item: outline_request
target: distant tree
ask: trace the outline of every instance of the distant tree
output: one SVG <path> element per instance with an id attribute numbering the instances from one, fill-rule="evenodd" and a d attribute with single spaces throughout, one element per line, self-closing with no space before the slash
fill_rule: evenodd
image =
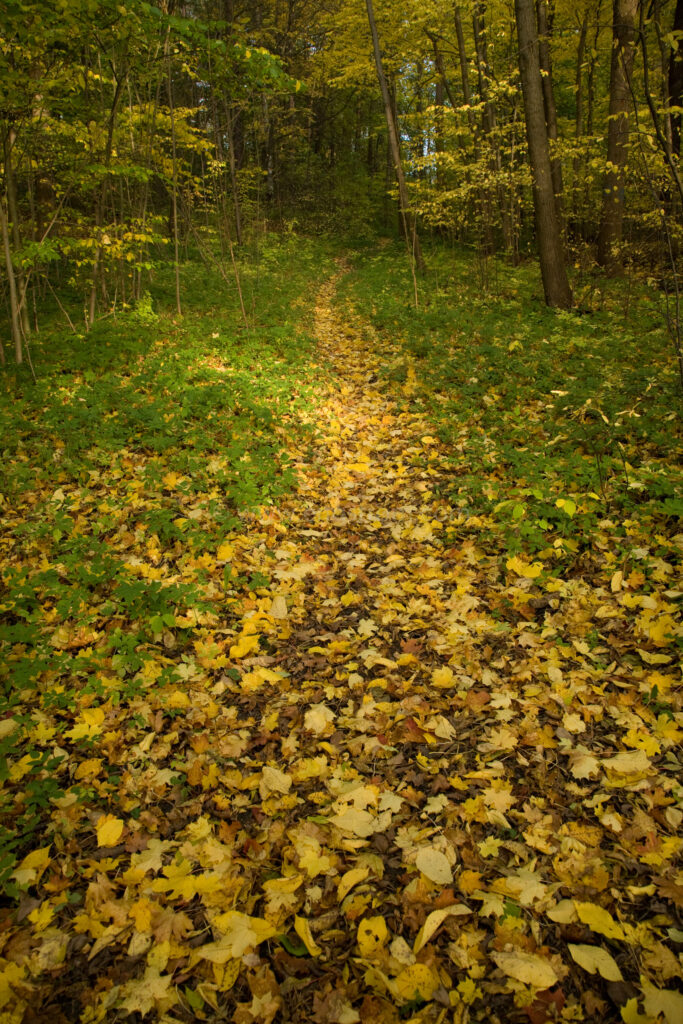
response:
<path id="1" fill-rule="evenodd" d="M 569 308 L 572 303 L 572 295 L 565 266 L 561 227 L 554 192 L 540 65 L 538 36 L 534 0 L 515 0 L 515 11 L 519 48 L 519 61 L 531 171 L 537 241 L 546 303 L 552 307 Z"/>
<path id="2" fill-rule="evenodd" d="M 598 242 L 598 262 L 611 274 L 619 274 L 624 270 L 621 250 L 624 212 L 624 173 L 628 157 L 629 141 L 629 110 L 632 103 L 629 83 L 633 67 L 636 32 L 636 22 L 639 0 L 613 0 L 613 35 L 611 59 L 609 113 L 607 128 L 607 170 L 604 178 L 602 208 Z"/>

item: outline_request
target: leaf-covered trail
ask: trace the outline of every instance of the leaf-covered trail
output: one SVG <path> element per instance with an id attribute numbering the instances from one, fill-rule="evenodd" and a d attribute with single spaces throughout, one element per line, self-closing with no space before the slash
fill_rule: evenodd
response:
<path id="1" fill-rule="evenodd" d="M 195 628 L 192 654 L 183 654 L 171 683 L 150 666 L 146 692 L 125 706 L 103 705 L 103 718 L 83 710 L 82 729 L 91 729 L 92 748 L 74 774 L 84 780 L 108 757 L 121 765 L 121 790 L 84 820 L 67 799 L 59 810 L 69 828 L 23 862 L 24 879 L 37 887 L 8 933 L 1 995 L 8 1021 L 46 1019 L 94 1024 L 142 1013 L 148 1020 L 397 1024 L 400 1019 L 424 1022 L 590 1020 L 679 1020 L 682 880 L 679 872 L 680 765 L 673 753 L 682 733 L 666 705 L 643 699 L 656 686 L 661 701 L 678 686 L 668 659 L 648 632 L 654 616 L 636 622 L 639 667 L 618 657 L 629 646 L 620 587 L 596 587 L 580 576 L 564 581 L 481 545 L 477 518 L 467 518 L 438 495 L 453 468 L 448 453 L 407 405 L 406 394 L 378 381 L 377 342 L 355 318 L 334 308 L 334 278 L 320 290 L 315 319 L 322 354 L 337 370 L 332 386 L 321 384 L 312 452 L 297 453 L 298 491 L 249 519 L 246 532 L 228 537 L 215 556 L 218 567 L 269 581 L 232 605 L 229 624 L 210 613 L 175 625 Z M 595 616 L 609 639 L 609 648 L 589 638 Z M 62 894 L 82 894 L 72 906 Z"/>

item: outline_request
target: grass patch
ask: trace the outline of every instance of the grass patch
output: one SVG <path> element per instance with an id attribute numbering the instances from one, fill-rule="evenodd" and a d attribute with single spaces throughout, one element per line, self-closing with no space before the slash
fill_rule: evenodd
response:
<path id="1" fill-rule="evenodd" d="M 392 246 L 357 253 L 354 272 L 340 284 L 340 298 L 350 302 L 374 327 L 385 358 L 384 374 L 403 385 L 413 402 L 438 424 L 441 437 L 452 445 L 453 482 L 447 496 L 465 515 L 483 517 L 483 526 L 511 552 L 525 551 L 533 555 L 550 547 L 565 564 L 591 548 L 605 529 L 624 537 L 661 532 L 670 536 L 683 508 L 680 461 L 680 393 L 671 343 L 663 327 L 662 296 L 641 286 L 631 286 L 626 316 L 626 282 L 605 282 L 598 309 L 567 313 L 549 310 L 542 302 L 536 265 L 496 266 L 496 290 L 484 295 L 473 271 L 471 255 L 434 246 L 428 254 L 429 276 L 420 285 L 420 309 L 412 303 L 412 282 L 404 253 Z"/>
<path id="2" fill-rule="evenodd" d="M 55 321 L 32 344 L 38 384 L 11 368 L 0 376 L 0 430 L 4 476 L 0 505 L 1 595 L 0 604 L 0 815 L 5 823 L 0 836 L 0 881 L 15 895 L 11 874 L 18 855 L 26 848 L 70 783 L 62 771 L 71 744 L 88 744 L 88 733 L 66 736 L 76 700 L 130 703 L 154 681 L 172 681 L 194 651 L 195 630 L 210 619 L 229 627 L 235 601 L 264 584 L 265 578 L 241 578 L 223 555 L 222 587 L 212 580 L 224 537 L 239 532 L 244 511 L 270 502 L 295 483 L 288 452 L 307 435 L 300 413 L 310 402 L 317 372 L 312 361 L 311 313 L 318 283 L 332 265 L 324 244 L 295 237 L 284 240 L 262 239 L 257 257 L 244 257 L 242 273 L 250 327 L 243 326 L 236 294 L 214 270 L 196 262 L 183 265 L 183 317 L 176 317 L 168 308 L 173 282 L 161 274 L 138 307 L 98 322 L 86 337 L 64 332 Z M 105 805 L 119 780 L 104 776 L 95 798 Z"/>

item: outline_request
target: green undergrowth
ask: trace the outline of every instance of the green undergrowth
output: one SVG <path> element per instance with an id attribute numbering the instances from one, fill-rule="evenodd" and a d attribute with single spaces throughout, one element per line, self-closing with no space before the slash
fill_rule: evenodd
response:
<path id="1" fill-rule="evenodd" d="M 507 551 L 535 555 L 552 549 L 556 561 L 567 566 L 590 554 L 605 533 L 622 535 L 624 551 L 635 536 L 673 536 L 683 506 L 680 452 L 680 390 L 672 345 L 664 326 L 663 297 L 655 291 L 629 282 L 598 282 L 592 293 L 596 308 L 573 312 L 551 311 L 542 302 L 537 265 L 495 265 L 493 283 L 484 291 L 470 253 L 435 246 L 428 254 L 429 274 L 419 282 L 419 309 L 414 307 L 412 279 L 404 250 L 393 246 L 356 253 L 353 273 L 340 283 L 339 296 L 372 324 L 383 352 L 384 371 L 438 425 L 441 436 L 451 447 L 452 482 L 446 496 L 468 517 L 479 517 L 492 542 L 503 542 Z"/>
<path id="2" fill-rule="evenodd" d="M 0 505 L 0 761 L 0 780 L 22 781 L 23 803 L 0 807 L 0 816 L 8 825 L 1 840 L 0 879 L 12 893 L 12 867 L 61 793 L 58 766 L 64 754 L 54 720 L 67 717 L 77 699 L 128 701 L 155 679 L 145 679 L 144 668 L 156 649 L 163 663 L 165 631 L 184 619 L 173 654 L 181 669 L 185 638 L 191 651 L 192 622 L 216 612 L 228 626 L 230 602 L 266 584 L 266 577 L 243 579 L 225 564 L 219 589 L 208 579 L 224 536 L 239 529 L 246 510 L 272 502 L 295 482 L 288 455 L 293 443 L 304 443 L 309 431 L 305 416 L 319 370 L 312 361 L 312 310 L 319 281 L 333 269 L 328 250 L 322 243 L 294 237 L 260 239 L 259 248 L 241 260 L 241 279 L 249 327 L 244 325 L 235 287 L 216 270 L 197 261 L 182 265 L 182 318 L 175 315 L 171 271 L 160 272 L 137 307 L 99 321 L 88 335 L 77 336 L 46 316 L 32 347 L 38 383 L 9 367 L 0 377 L 0 431 L 3 471 Z M 19 749 L 14 737 L 27 735 Z M 164 673 L 176 672 L 170 660 Z"/>

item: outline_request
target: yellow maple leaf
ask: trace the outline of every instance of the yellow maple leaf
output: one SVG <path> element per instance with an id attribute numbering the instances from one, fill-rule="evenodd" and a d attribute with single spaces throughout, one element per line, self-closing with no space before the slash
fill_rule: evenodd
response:
<path id="1" fill-rule="evenodd" d="M 434 670 L 432 674 L 431 681 L 433 686 L 444 689 L 452 687 L 455 683 L 455 677 L 452 669 L 448 666 L 444 666 Z"/>
<path id="2" fill-rule="evenodd" d="M 198 948 L 196 953 L 200 959 L 207 959 L 215 963 L 225 963 L 230 959 L 241 957 L 249 948 L 253 948 L 276 934 L 276 928 L 262 918 L 253 917 L 237 911 L 229 911 L 216 917 L 212 923 L 217 930 L 223 933 L 222 937 L 217 941 Z"/>
<path id="3" fill-rule="evenodd" d="M 244 633 L 230 649 L 230 658 L 234 660 L 243 658 L 248 654 L 258 649 L 260 638 L 258 634 L 245 635 Z"/>
<path id="4" fill-rule="evenodd" d="M 507 560 L 506 565 L 507 568 L 523 578 L 534 579 L 538 577 L 542 572 L 544 568 L 543 563 L 538 561 L 531 563 L 526 562 L 517 555 Z"/>

